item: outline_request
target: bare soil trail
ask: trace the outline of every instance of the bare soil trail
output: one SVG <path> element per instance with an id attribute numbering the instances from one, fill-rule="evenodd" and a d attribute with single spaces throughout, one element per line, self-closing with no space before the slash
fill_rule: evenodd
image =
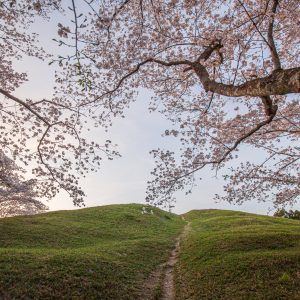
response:
<path id="1" fill-rule="evenodd" d="M 187 222 L 182 232 L 176 239 L 175 243 L 174 248 L 171 252 L 167 262 L 159 266 L 150 276 L 147 281 L 145 285 L 145 292 L 141 299 L 146 300 L 175 300 L 175 266 L 178 260 L 178 256 L 180 252 L 181 244 L 182 241 L 186 236 L 191 228 L 191 223 Z"/>
<path id="2" fill-rule="evenodd" d="M 185 238 L 189 231 L 191 227 L 190 228 L 191 224 L 189 221 L 185 226 L 182 233 L 178 236 L 176 240 L 175 247 L 172 251 L 167 263 L 165 271 L 165 274 L 162 287 L 162 295 L 161 299 L 164 300 L 174 300 L 175 298 L 175 279 L 174 281 L 175 275 L 175 266 L 178 260 L 178 256 L 180 252 L 181 244 L 182 240 Z"/>

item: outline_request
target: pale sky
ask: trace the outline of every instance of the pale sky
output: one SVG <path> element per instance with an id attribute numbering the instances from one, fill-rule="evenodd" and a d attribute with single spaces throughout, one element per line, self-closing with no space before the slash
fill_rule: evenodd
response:
<path id="1" fill-rule="evenodd" d="M 120 203 L 145 203 L 146 182 L 150 179 L 150 172 L 154 165 L 152 158 L 148 151 L 163 145 L 172 148 L 172 143 L 160 135 L 169 125 L 163 116 L 157 113 L 150 114 L 146 108 L 152 92 L 143 90 L 137 100 L 126 113 L 126 118 L 116 120 L 107 137 L 99 131 L 95 136 L 95 140 L 100 142 L 108 137 L 115 143 L 119 145 L 118 149 L 123 156 L 113 161 L 105 161 L 99 171 L 94 174 L 89 174 L 87 178 L 81 180 L 82 186 L 87 195 L 85 202 L 87 207 Z M 221 176 L 217 179 L 210 170 L 204 170 L 201 174 L 203 180 L 199 181 L 192 194 L 187 196 L 183 193 L 176 193 L 177 203 L 174 212 L 183 213 L 193 209 L 202 209 L 213 208 L 239 210 L 262 214 L 269 213 L 270 203 L 247 202 L 240 206 L 231 205 L 225 202 L 215 203 L 213 199 L 216 193 L 222 193 L 223 182 Z M 51 96 L 52 92 L 54 67 L 32 58 L 27 58 L 15 64 L 20 71 L 27 71 L 29 76 L 29 82 L 20 87 L 15 94 L 23 99 L 28 98 L 39 99 Z M 56 37 L 57 24 L 62 16 L 57 16 L 54 23 L 37 22 L 33 28 L 40 33 L 42 44 L 56 51 L 55 43 L 51 39 Z M 66 194 L 62 193 L 47 204 L 51 210 L 74 209 L 72 201 Z M 243 158 L 250 155 L 260 155 L 254 151 L 245 150 L 241 152 Z"/>

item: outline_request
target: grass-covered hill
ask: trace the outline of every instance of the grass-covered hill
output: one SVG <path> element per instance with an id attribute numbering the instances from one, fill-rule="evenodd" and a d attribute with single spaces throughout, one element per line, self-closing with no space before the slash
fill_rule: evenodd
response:
<path id="1" fill-rule="evenodd" d="M 0 219 L 0 299 L 98 299 L 102 300 L 143 299 L 159 299 L 164 290 L 150 284 L 156 269 L 167 262 L 176 239 L 186 223 L 177 215 L 153 208 L 153 213 L 142 214 L 143 205 L 132 204 L 128 205 L 114 205 L 69 211 L 52 212 L 40 215 Z M 230 211 L 214 210 L 202 210 L 188 212 L 184 217 L 190 224 L 182 239 L 173 272 L 175 276 L 176 300 L 224 299 L 229 300 L 259 299 L 280 300 L 300 299 L 300 221 L 277 218 Z M 159 274 L 160 286 L 165 286 L 163 276 Z"/>
<path id="2" fill-rule="evenodd" d="M 179 216 L 153 208 L 153 214 L 142 214 L 142 205 L 133 204 L 131 205 L 115 205 L 69 211 L 52 212 L 34 216 L 16 217 L 0 219 L 0 299 L 105 299 L 143 299 L 144 283 L 151 271 L 166 260 L 177 236 L 182 229 L 184 223 Z"/>
<path id="3" fill-rule="evenodd" d="M 190 212 L 185 215 L 185 219 L 191 222 L 191 229 L 182 245 L 176 272 L 176 298 L 181 300 L 218 299 L 252 299 L 287 300 L 300 299 L 300 221 L 255 215 L 241 212 L 214 210 L 200 210 Z"/>

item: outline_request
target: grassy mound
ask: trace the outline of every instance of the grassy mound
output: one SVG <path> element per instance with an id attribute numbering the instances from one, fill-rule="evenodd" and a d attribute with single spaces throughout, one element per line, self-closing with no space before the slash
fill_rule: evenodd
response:
<path id="1" fill-rule="evenodd" d="M 191 221 L 191 230 L 182 246 L 182 250 L 176 272 L 176 298 L 181 300 L 186 299 L 270 299 L 300 299 L 300 221 L 263 216 L 239 212 L 215 210 L 204 210 L 200 211 L 191 211 L 185 215 L 186 220 Z"/>
<path id="2" fill-rule="evenodd" d="M 144 281 L 155 267 L 166 260 L 175 238 L 182 229 L 183 222 L 179 216 L 153 208 L 153 214 L 142 214 L 142 205 L 133 204 L 129 205 L 114 205 L 70 211 L 52 212 L 40 215 L 0 219 L 0 299 L 138 299 L 141 294 Z"/>

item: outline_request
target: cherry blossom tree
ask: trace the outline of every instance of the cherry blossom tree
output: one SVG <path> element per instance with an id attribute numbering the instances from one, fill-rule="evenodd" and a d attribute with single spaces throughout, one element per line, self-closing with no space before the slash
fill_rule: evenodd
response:
<path id="1" fill-rule="evenodd" d="M 3 217 L 19 215 L 33 214 L 45 211 L 48 209 L 43 203 L 35 198 L 39 197 L 38 180 L 26 180 L 19 174 L 25 171 L 17 166 L 13 160 L 9 158 L 0 150 L 0 217 Z"/>
<path id="2" fill-rule="evenodd" d="M 85 118 L 93 120 L 95 126 L 108 127 L 115 116 L 123 116 L 124 109 L 133 101 L 141 88 L 150 89 L 154 94 L 149 110 L 158 110 L 173 122 L 173 127 L 164 131 L 165 135 L 177 138 L 181 144 L 181 151 L 175 153 L 169 149 L 157 149 L 152 152 L 157 164 L 153 171 L 154 179 L 148 183 L 147 200 L 156 205 L 172 205 L 174 191 L 185 189 L 190 192 L 203 168 L 207 167 L 217 171 L 237 158 L 239 149 L 243 144 L 263 154 L 264 160 L 244 162 L 225 176 L 229 183 L 225 186 L 226 200 L 239 203 L 250 199 L 273 200 L 276 205 L 295 202 L 300 194 L 299 175 L 300 170 L 298 136 L 300 131 L 299 114 L 300 69 L 299 65 L 300 15 L 300 4 L 298 0 L 117 0 L 68 0 L 59 2 L 38 1 L 21 16 L 30 22 L 36 15 L 46 15 L 51 18 L 51 9 L 63 10 L 65 5 L 71 20 L 58 24 L 57 44 L 65 47 L 70 53 L 50 60 L 58 66 L 55 95 L 53 99 L 37 101 L 16 99 L 11 93 L 25 79 L 25 75 L 15 73 L 9 62 L 3 62 L 6 77 L 14 78 L 12 83 L 1 86 L 0 93 L 6 96 L 7 108 L 13 102 L 18 108 L 18 120 L 5 123 L 19 131 L 6 136 L 3 143 L 25 161 L 32 159 L 38 164 L 35 173 L 50 180 L 51 184 L 45 185 L 52 196 L 60 187 L 70 191 L 73 197 L 81 196 L 73 170 L 84 173 L 90 170 L 90 161 L 99 161 L 94 149 L 104 151 L 110 157 L 117 154 L 102 146 L 87 142 L 81 138 Z M 13 29 L 8 30 L 6 40 L 18 45 L 27 54 L 36 55 L 32 47 L 34 35 L 27 36 L 14 28 L 20 23 L 17 13 L 16 2 L 10 1 L 13 8 L 1 4 L 1 15 Z M 38 148 L 35 154 L 27 154 L 24 144 L 32 135 L 38 140 Z M 3 50 L 3 57 L 16 56 L 19 50 L 4 40 L 4 47 L 10 47 L 10 51 Z M 24 11 L 29 1 L 22 0 L 20 11 Z M 21 135 L 26 130 L 26 137 L 15 142 L 15 137 Z M 25 129 L 23 120 L 33 124 Z M 66 135 L 71 140 L 66 147 Z M 22 122 L 22 127 L 16 126 L 16 122 Z M 72 152 L 73 158 L 67 157 Z"/>
<path id="3" fill-rule="evenodd" d="M 79 177 L 98 168 L 103 155 L 110 159 L 118 155 L 110 141 L 101 141 L 102 144 L 85 138 L 89 126 L 93 126 L 93 122 L 98 124 L 91 112 L 93 107 L 83 105 L 76 97 L 76 93 L 69 92 L 73 84 L 72 77 L 68 83 L 69 94 L 68 98 L 64 98 L 65 88 L 58 77 L 55 93 L 51 99 L 22 99 L 13 95 L 16 89 L 27 80 L 27 74 L 17 72 L 14 67 L 13 61 L 21 60 L 26 56 L 32 56 L 43 61 L 52 62 L 51 53 L 39 46 L 38 35 L 30 30 L 30 26 L 36 19 L 41 18 L 51 21 L 52 11 L 58 11 L 64 13 L 59 1 L 32 1 L 28 0 L 16 1 L 0 1 L 0 70 L 1 74 L 0 93 L 3 97 L 0 103 L 0 143 L 1 151 L 14 160 L 24 164 L 39 181 L 39 197 L 50 198 L 54 197 L 60 190 L 65 190 L 73 199 L 75 205 L 83 205 L 84 192 L 78 184 Z M 59 34 L 66 31 L 65 27 L 61 28 Z M 29 201 L 24 201 L 25 205 Z"/>

